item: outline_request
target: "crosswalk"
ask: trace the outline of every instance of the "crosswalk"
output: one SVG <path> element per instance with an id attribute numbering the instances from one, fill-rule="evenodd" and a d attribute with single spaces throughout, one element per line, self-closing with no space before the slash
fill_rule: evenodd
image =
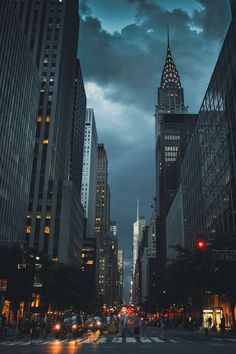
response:
<path id="1" fill-rule="evenodd" d="M 5 346 L 12 347 L 19 347 L 33 345 L 54 345 L 60 343 L 65 345 L 69 344 L 80 345 L 87 345 L 91 344 L 96 345 L 104 345 L 108 344 L 121 345 L 125 344 L 129 345 L 136 344 L 149 344 L 147 345 L 164 344 L 168 343 L 172 345 L 182 343 L 188 344 L 192 344 L 195 342 L 190 340 L 182 338 L 175 339 L 169 338 L 165 339 L 159 336 L 153 337 L 154 336 L 143 337 L 139 336 L 135 337 L 128 337 L 124 338 L 115 336 L 88 336 L 78 339 L 63 339 L 65 340 L 51 339 L 46 341 L 38 340 L 34 340 L 33 343 L 29 340 L 0 341 L 0 350 L 1 352 L 1 347 Z M 227 339 L 227 343 L 236 343 L 236 339 Z M 214 343 L 219 343 L 220 338 L 214 338 Z M 213 344 L 212 342 L 207 344 Z"/>
<path id="2" fill-rule="evenodd" d="M 109 343 L 116 344 L 132 344 L 145 343 L 143 344 L 152 343 L 166 343 L 167 341 L 158 337 L 125 337 L 127 338 L 117 337 L 101 336 L 99 337 L 86 337 L 81 339 L 73 340 L 60 340 L 54 339 L 46 341 L 39 340 L 35 340 L 32 342 L 29 340 L 24 341 L 20 340 L 8 341 L 0 342 L 0 347 L 5 346 L 11 347 L 15 346 L 42 345 L 52 345 L 55 343 L 65 343 L 63 344 L 74 342 L 75 346 L 77 344 L 96 344 L 101 345 Z M 173 340 L 169 340 L 170 343 Z"/>

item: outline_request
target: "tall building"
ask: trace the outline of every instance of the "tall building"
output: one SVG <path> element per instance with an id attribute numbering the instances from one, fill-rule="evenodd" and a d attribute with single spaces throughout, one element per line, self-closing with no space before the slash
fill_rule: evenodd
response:
<path id="1" fill-rule="evenodd" d="M 26 246 L 32 247 L 37 251 L 42 251 L 54 259 L 59 259 L 62 251 L 58 248 L 67 246 L 60 241 L 63 216 L 62 212 L 63 196 L 68 195 L 68 187 L 65 183 L 69 178 L 70 172 L 71 146 L 74 98 L 75 94 L 74 88 L 77 64 L 76 60 L 78 36 L 78 27 L 79 21 L 77 0 L 61 1 L 47 0 L 43 1 L 33 0 L 15 0 L 17 14 L 26 38 L 31 48 L 32 54 L 39 71 L 41 85 L 37 116 L 37 126 L 35 138 L 34 152 L 28 208 L 26 234 Z M 82 236 L 83 232 L 78 224 L 75 233 L 68 230 L 67 234 L 74 238 L 74 245 Z M 77 257 L 69 262 L 81 263 Z M 71 222 L 76 219 L 77 215 L 71 217 Z M 76 214 L 76 209 L 70 209 Z M 67 226 L 73 229 L 73 224 Z M 63 187 L 67 190 L 63 194 Z M 75 250 L 74 255 L 80 253 Z M 71 194 L 74 188 L 71 187 Z"/>
<path id="2" fill-rule="evenodd" d="M 94 237 L 95 218 L 96 202 L 96 195 L 97 173 L 98 147 L 98 142 L 96 126 L 95 120 L 94 113 L 93 109 L 88 108 L 86 112 L 85 128 L 84 139 L 83 164 L 82 191 L 81 189 L 81 200 L 85 210 L 87 223 L 86 237 Z"/>
<path id="3" fill-rule="evenodd" d="M 74 183 L 77 189 L 79 194 L 81 193 L 82 177 L 83 173 L 84 137 L 85 131 L 86 107 L 86 96 L 81 68 L 79 59 L 77 59 L 76 70 L 76 74 L 74 82 L 74 93 L 73 116 L 72 126 L 71 147 L 71 153 L 70 174 L 70 178 Z"/>
<path id="4" fill-rule="evenodd" d="M 123 288 L 124 278 L 123 271 L 124 267 L 123 250 L 119 249 L 118 250 L 118 292 L 117 299 L 119 303 L 123 303 Z"/>
<path id="5" fill-rule="evenodd" d="M 184 158 L 181 167 L 181 182 L 185 191 L 183 200 L 185 224 L 185 235 L 184 233 L 186 248 L 193 249 L 196 240 L 200 234 L 209 239 L 220 238 L 236 237 L 236 159 L 235 155 L 236 147 L 236 125 L 235 121 L 236 107 L 236 96 L 235 92 L 236 78 L 236 53 L 235 42 L 236 24 L 235 1 L 232 1 L 233 18 L 231 23 L 205 95 L 199 113 L 199 117 L 191 138 Z"/>
<path id="6" fill-rule="evenodd" d="M 23 243 L 25 232 L 25 217 L 27 210 L 33 154 L 37 112 L 37 107 L 39 92 L 39 79 L 38 72 L 22 30 L 16 16 L 13 2 L 6 0 L 0 1 L 0 113 L 0 219 L 0 244 Z"/>
<path id="7" fill-rule="evenodd" d="M 136 303 L 137 291 L 139 280 L 137 280 L 139 277 L 139 260 L 139 248 L 141 240 L 142 240 L 143 232 L 146 222 L 145 218 L 141 216 L 140 218 L 139 213 L 139 200 L 137 200 L 137 219 L 135 223 L 133 225 L 133 242 L 132 253 L 133 257 L 132 262 L 132 282 L 131 297 L 132 297 L 131 301 L 132 303 Z"/>
<path id="8" fill-rule="evenodd" d="M 110 190 L 108 184 L 108 161 L 104 144 L 98 144 L 98 158 L 97 169 L 96 202 L 95 225 L 95 236 L 98 234 L 102 234 L 106 233 L 109 229 L 110 217 Z"/>
<path id="9" fill-rule="evenodd" d="M 187 109 L 184 104 L 184 92 L 181 86 L 180 78 L 172 57 L 170 46 L 168 37 L 166 61 L 163 69 L 160 87 L 158 90 L 158 100 L 156 112 L 156 203 L 156 207 L 157 253 L 158 268 L 164 267 L 166 260 L 166 218 L 170 207 L 172 203 L 178 188 L 178 181 L 180 162 L 183 156 L 194 126 L 196 121 L 197 115 L 187 114 Z"/>
<path id="10" fill-rule="evenodd" d="M 145 227 L 142 240 L 140 244 L 140 264 L 141 262 L 140 271 L 140 286 L 139 284 L 140 290 L 140 303 L 144 303 L 154 292 L 156 283 L 155 262 L 156 258 L 156 248 L 155 225 L 155 221 L 156 220 L 152 219 L 149 225 Z"/>
<path id="11" fill-rule="evenodd" d="M 83 284 L 86 284 L 87 288 L 88 290 L 89 288 L 90 295 L 91 297 L 91 292 L 93 297 L 94 297 L 96 293 L 96 239 L 94 238 L 85 238 L 83 241 L 82 255 L 81 258 L 81 272 Z"/>
<path id="12" fill-rule="evenodd" d="M 116 222 L 110 222 L 110 191 L 108 183 L 108 160 L 104 144 L 98 144 L 98 153 L 97 176 L 96 204 L 95 223 L 95 237 L 97 241 L 97 293 L 103 299 L 104 303 L 112 305 L 117 298 L 117 281 L 118 277 L 117 262 L 118 245 L 117 234 L 117 229 Z"/>

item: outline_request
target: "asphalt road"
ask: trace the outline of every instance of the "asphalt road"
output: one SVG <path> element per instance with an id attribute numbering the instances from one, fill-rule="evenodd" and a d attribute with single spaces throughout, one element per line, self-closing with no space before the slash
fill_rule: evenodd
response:
<path id="1" fill-rule="evenodd" d="M 45 342 L 41 340 L 34 341 L 32 345 L 29 341 L 0 341 L 0 354 L 76 354 L 134 354 L 182 354 L 236 354 L 236 338 L 230 337 L 223 338 L 217 337 L 212 337 L 206 338 L 198 333 L 176 330 L 168 330 L 166 339 L 163 338 L 159 329 L 150 327 L 147 331 L 147 337 L 133 337 L 129 336 L 125 338 L 118 338 L 113 336 L 103 335 L 99 333 L 92 333 L 78 340 L 66 340 L 60 341 L 53 338 Z"/>

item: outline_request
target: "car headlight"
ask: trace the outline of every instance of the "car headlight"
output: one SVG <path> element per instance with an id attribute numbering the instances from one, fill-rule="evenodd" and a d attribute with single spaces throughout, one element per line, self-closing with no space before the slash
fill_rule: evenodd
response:
<path id="1" fill-rule="evenodd" d="M 72 327 L 72 329 L 77 329 L 78 325 L 77 327 L 77 324 L 73 324 Z"/>
<path id="2" fill-rule="evenodd" d="M 101 326 L 102 322 L 101 324 L 101 321 L 97 321 L 97 325 L 100 326 Z"/>
<path id="3" fill-rule="evenodd" d="M 60 330 L 61 327 L 60 324 L 56 324 L 55 326 L 55 330 Z"/>

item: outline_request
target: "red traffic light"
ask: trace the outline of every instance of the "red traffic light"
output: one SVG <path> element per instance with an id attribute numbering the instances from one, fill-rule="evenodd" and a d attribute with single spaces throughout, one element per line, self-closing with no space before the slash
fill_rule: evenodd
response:
<path id="1" fill-rule="evenodd" d="M 204 240 L 198 240 L 196 243 L 196 248 L 200 250 L 206 249 L 207 245 L 206 246 L 206 241 Z"/>

